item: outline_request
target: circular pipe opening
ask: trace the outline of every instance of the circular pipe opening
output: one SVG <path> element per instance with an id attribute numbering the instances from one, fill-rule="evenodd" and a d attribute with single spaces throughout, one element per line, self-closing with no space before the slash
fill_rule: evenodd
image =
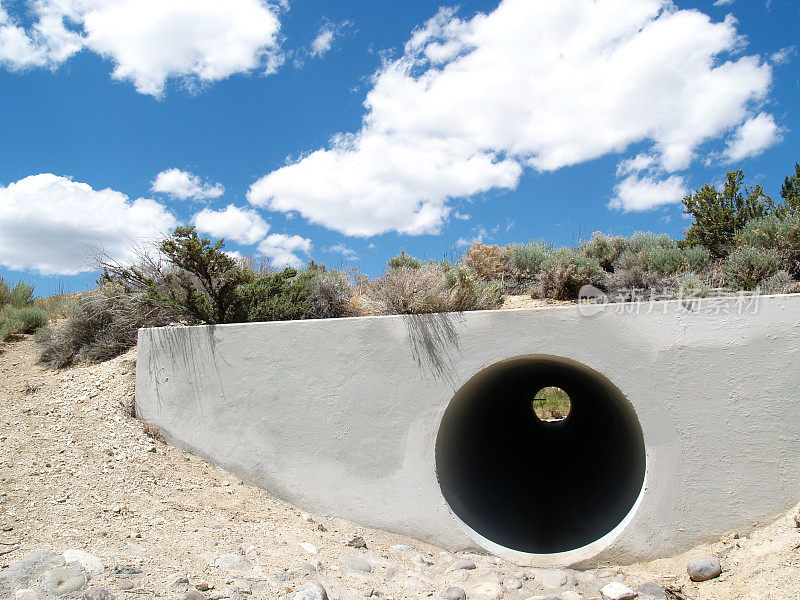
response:
<path id="1" fill-rule="evenodd" d="M 443 496 L 456 515 L 476 533 L 499 546 L 525 553 L 550 554 L 578 549 L 602 538 L 620 524 L 636 503 L 644 482 L 646 462 L 642 430 L 632 406 L 617 387 L 599 373 L 579 363 L 561 357 L 537 355 L 509 359 L 486 368 L 471 379 L 455 394 L 443 416 L 436 442 L 436 468 Z M 571 406 L 567 418 L 557 421 L 542 421 L 531 408 L 531 400 L 538 391 L 551 387 L 560 388 L 568 397 Z"/>

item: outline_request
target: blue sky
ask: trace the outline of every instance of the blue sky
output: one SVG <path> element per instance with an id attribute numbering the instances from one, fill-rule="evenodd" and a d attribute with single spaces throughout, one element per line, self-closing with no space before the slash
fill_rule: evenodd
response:
<path id="1" fill-rule="evenodd" d="M 88 246 L 99 245 L 124 260 L 128 243 L 154 237 L 178 223 L 195 223 L 209 235 L 225 236 L 231 251 L 270 258 L 276 266 L 315 260 L 377 274 L 400 248 L 424 258 L 455 257 L 473 240 L 501 244 L 539 239 L 570 244 L 579 233 L 651 230 L 679 236 L 686 226 L 679 197 L 707 182 L 719 182 L 730 168 L 744 168 L 749 183 L 761 183 L 773 197 L 799 157 L 800 6 L 795 0 L 696 2 L 649 0 L 565 0 L 557 4 L 529 0 L 463 1 L 456 5 L 394 0 L 265 3 L 260 0 L 79 0 L 0 1 L 0 277 L 32 280 L 43 295 L 64 287 L 76 291 L 92 286 Z"/>

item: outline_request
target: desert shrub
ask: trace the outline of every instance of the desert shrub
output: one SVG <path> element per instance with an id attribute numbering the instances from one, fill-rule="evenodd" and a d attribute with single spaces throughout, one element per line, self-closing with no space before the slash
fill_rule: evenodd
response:
<path id="1" fill-rule="evenodd" d="M 751 246 L 777 250 L 781 255 L 783 263 L 783 268 L 796 275 L 800 272 L 800 213 L 790 212 L 780 218 L 772 215 L 748 221 L 742 229 L 736 234 L 736 245 L 741 246 Z"/>
<path id="2" fill-rule="evenodd" d="M 709 287 L 701 277 L 696 273 L 689 271 L 678 276 L 676 281 L 678 294 L 680 298 L 697 297 L 706 297 L 709 293 Z"/>
<path id="3" fill-rule="evenodd" d="M 510 254 L 509 265 L 512 271 L 525 277 L 532 278 L 538 275 L 552 253 L 553 249 L 552 245 L 540 240 L 530 242 L 526 244 L 515 244 L 510 247 Z"/>
<path id="4" fill-rule="evenodd" d="M 399 254 L 389 259 L 388 264 L 389 268 L 400 268 L 405 267 L 415 269 L 422 267 L 422 262 L 418 259 L 408 254 L 403 249 Z"/>
<path id="5" fill-rule="evenodd" d="M 779 294 L 796 293 L 800 292 L 800 282 L 793 278 L 791 274 L 785 270 L 780 270 L 762 283 L 762 291 L 767 294 Z"/>
<path id="6" fill-rule="evenodd" d="M 599 285 L 603 279 L 603 271 L 597 259 L 585 255 L 571 248 L 561 248 L 553 253 L 548 259 L 539 275 L 538 280 L 534 288 L 533 295 L 544 298 L 552 298 L 558 300 L 577 300 L 580 288 L 586 285 Z"/>
<path id="7" fill-rule="evenodd" d="M 330 318 L 348 316 L 354 313 L 351 303 L 354 291 L 346 275 L 338 271 L 324 271 L 315 274 L 310 283 L 310 291 L 306 301 L 307 307 L 307 316 L 311 318 Z"/>
<path id="8" fill-rule="evenodd" d="M 380 278 L 365 283 L 363 294 L 368 312 L 384 314 L 413 314 L 484 309 L 498 307 L 503 301 L 502 288 L 499 282 L 486 282 L 465 265 L 451 266 L 435 263 L 427 263 L 415 269 L 409 266 L 388 269 Z"/>
<path id="9" fill-rule="evenodd" d="M 71 314 L 49 337 L 42 341 L 40 362 L 56 368 L 62 368 L 78 362 L 98 362 L 114 358 L 136 344 L 139 327 L 163 326 L 185 318 L 186 314 L 177 309 L 157 303 L 146 297 L 128 292 L 118 284 L 107 283 L 96 289 L 80 295 Z"/>
<path id="10" fill-rule="evenodd" d="M 698 245 L 694 245 L 692 246 L 687 246 L 682 248 L 686 262 L 687 270 L 695 272 L 701 272 L 707 269 L 713 263 L 713 258 L 710 251 L 705 247 Z"/>
<path id="11" fill-rule="evenodd" d="M 614 264 L 623 252 L 629 249 L 629 242 L 626 238 L 619 236 L 607 236 L 599 232 L 595 232 L 590 240 L 583 248 L 584 254 L 589 257 L 597 259 L 602 268 L 607 271 L 612 271 Z"/>
<path id="12" fill-rule="evenodd" d="M 33 301 L 34 287 L 23 281 L 18 281 L 13 287 L 9 287 L 8 283 L 4 279 L 0 277 L 0 308 L 7 305 L 19 308 L 29 304 Z"/>
<path id="13" fill-rule="evenodd" d="M 727 284 L 736 289 L 752 290 L 777 273 L 780 269 L 782 260 L 778 250 L 770 248 L 761 248 L 754 246 L 743 246 L 733 251 L 724 262 L 723 267 Z"/>
<path id="14" fill-rule="evenodd" d="M 627 249 L 634 253 L 648 253 L 659 248 L 670 248 L 675 246 L 676 242 L 667 234 L 655 234 L 651 232 L 636 232 L 627 239 Z"/>
<path id="15" fill-rule="evenodd" d="M 497 245 L 489 245 L 476 242 L 465 253 L 463 257 L 463 262 L 477 274 L 481 278 L 488 281 L 498 279 L 503 279 L 509 270 L 509 260 L 511 256 L 511 249 L 507 247 L 501 247 Z"/>
<path id="16" fill-rule="evenodd" d="M 683 250 L 675 245 L 669 246 L 654 246 L 645 252 L 647 268 L 652 271 L 660 275 L 673 275 L 684 270 L 687 266 L 687 259 Z"/>
<path id="17" fill-rule="evenodd" d="M 237 286 L 233 291 L 225 318 L 225 322 L 232 323 L 238 322 L 275 321 L 302 319 L 308 314 L 307 301 L 311 292 L 311 281 L 314 275 L 307 272 L 300 272 L 292 268 L 287 268 L 282 271 L 272 272 L 256 276 L 252 281 Z"/>
<path id="18" fill-rule="evenodd" d="M 33 306 L 25 306 L 17 309 L 17 318 L 22 324 L 23 328 L 21 333 L 34 333 L 37 329 L 47 326 L 49 319 L 47 313 L 40 308 Z"/>
<path id="19" fill-rule="evenodd" d="M 743 187 L 744 173 L 740 170 L 727 173 L 727 179 L 722 193 L 711 185 L 706 185 L 683 199 L 685 210 L 693 219 L 692 225 L 685 231 L 685 243 L 689 245 L 703 245 L 716 257 L 723 257 L 733 249 L 735 235 L 751 219 L 761 218 L 773 213 L 775 209 L 774 204 L 770 198 L 764 194 L 761 186 L 757 185 L 753 189 Z"/>

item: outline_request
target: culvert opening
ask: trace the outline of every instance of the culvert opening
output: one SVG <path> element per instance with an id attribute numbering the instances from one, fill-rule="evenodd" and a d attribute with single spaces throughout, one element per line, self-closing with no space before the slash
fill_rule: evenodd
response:
<path id="1" fill-rule="evenodd" d="M 455 394 L 442 419 L 436 443 L 436 468 L 442 492 L 453 512 L 476 533 L 497 544 L 524 553 L 547 554 L 577 549 L 600 539 L 615 528 L 632 509 L 643 487 L 646 463 L 644 442 L 640 424 L 628 400 L 608 379 L 586 366 L 558 356 L 523 356 L 498 363 L 478 373 Z M 570 408 L 565 418 L 553 421 L 540 418 L 531 407 L 531 399 L 546 388 L 559 388 L 568 398 Z"/>

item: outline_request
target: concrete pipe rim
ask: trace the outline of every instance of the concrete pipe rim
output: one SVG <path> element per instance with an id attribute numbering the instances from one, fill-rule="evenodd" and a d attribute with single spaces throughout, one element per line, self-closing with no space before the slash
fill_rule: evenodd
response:
<path id="1" fill-rule="evenodd" d="M 445 504 L 472 540 L 489 552 L 520 564 L 536 566 L 564 566 L 588 561 L 613 545 L 635 516 L 646 489 L 648 458 L 642 428 L 633 406 L 621 390 L 602 373 L 570 358 L 546 354 L 527 354 L 501 360 L 483 368 L 457 390 L 442 415 L 434 449 L 436 475 Z M 510 473 L 506 464 L 498 475 L 493 461 L 521 455 L 525 458 L 549 446 L 576 462 L 554 460 L 556 471 L 565 464 L 579 464 L 576 477 L 596 471 L 588 477 L 598 490 L 597 504 L 568 495 L 579 491 L 577 485 L 568 483 L 562 468 L 557 475 L 545 468 L 534 478 L 528 470 L 519 474 L 521 478 L 499 492 L 480 489 Z M 523 421 L 518 405 L 528 400 L 525 385 L 533 395 L 541 387 L 553 385 L 566 390 L 571 403 L 567 417 L 554 423 L 542 421 L 534 414 L 540 430 Z M 576 514 L 593 507 L 598 513 L 586 515 L 590 525 L 577 523 Z M 505 514 L 504 510 L 519 511 L 521 527 Z M 612 439 L 605 445 L 601 428 L 607 427 Z M 596 454 L 609 464 L 592 464 Z M 511 427 L 509 432 L 491 430 L 500 427 Z M 577 526 L 581 533 L 567 533 Z M 546 520 L 561 524 L 548 526 Z M 555 507 L 552 519 L 547 513 Z"/>

